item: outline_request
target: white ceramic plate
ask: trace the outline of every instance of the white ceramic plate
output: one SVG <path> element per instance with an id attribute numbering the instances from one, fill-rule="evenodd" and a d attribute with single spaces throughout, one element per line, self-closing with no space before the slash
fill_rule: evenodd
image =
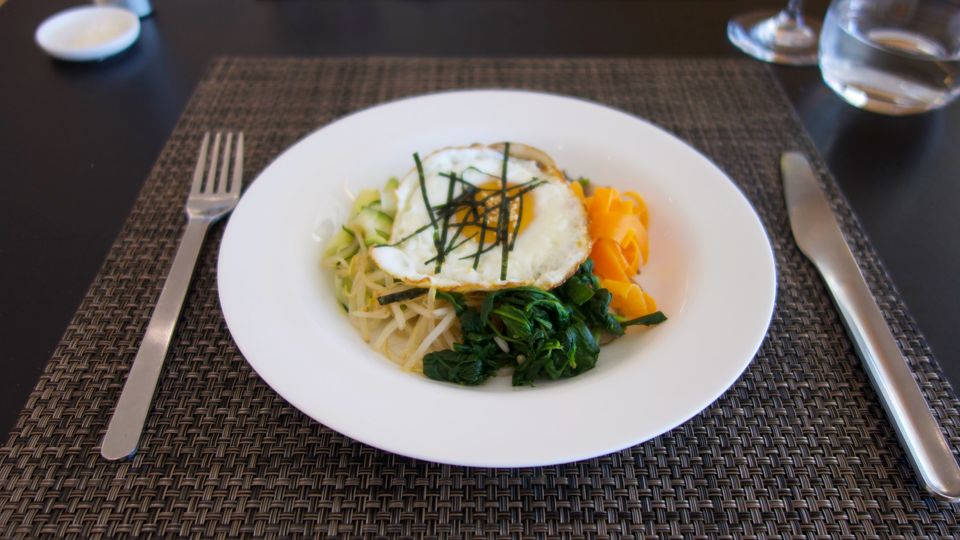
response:
<path id="1" fill-rule="evenodd" d="M 46 19 L 37 29 L 35 35 L 36 42 L 45 52 L 58 59 L 70 61 L 81 61 L 100 60 L 125 50 L 136 41 L 140 32 L 140 20 L 132 11 L 112 6 L 83 6 L 65 10 Z"/>
<path id="2" fill-rule="evenodd" d="M 241 351 L 260 376 L 292 405 L 336 431 L 384 450 L 436 462 L 478 466 L 529 466 L 568 462 L 621 450 L 670 430 L 705 408 L 738 378 L 757 351 L 769 324 L 775 297 L 775 272 L 771 248 L 761 224 L 745 197 L 715 165 L 680 140 L 643 120 L 604 106 L 562 96 L 512 91 L 465 91 L 414 97 L 361 111 L 314 132 L 279 156 L 252 184 L 231 217 L 220 248 L 218 286 L 226 322 Z M 587 176 L 597 183 L 641 192 L 650 207 L 651 258 L 640 279 L 670 319 L 660 326 L 631 333 L 603 348 L 597 368 L 573 379 L 513 389 L 506 374 L 476 388 L 460 387 L 404 372 L 368 348 L 334 299 L 331 275 L 318 267 L 323 241 L 347 216 L 350 203 L 342 188 L 380 187 L 389 176 L 405 173 L 412 165 L 412 152 L 426 153 L 445 146 L 506 140 L 522 142 L 546 150 L 569 174 Z"/>

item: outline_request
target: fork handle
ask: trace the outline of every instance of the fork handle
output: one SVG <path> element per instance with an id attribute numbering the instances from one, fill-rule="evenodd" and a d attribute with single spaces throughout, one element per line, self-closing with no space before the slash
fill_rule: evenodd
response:
<path id="1" fill-rule="evenodd" d="M 101 455 L 108 460 L 120 460 L 134 456 L 149 411 L 170 342 L 183 304 L 206 232 L 212 219 L 190 217 L 188 221 L 176 254 L 128 376 L 101 445 Z"/>

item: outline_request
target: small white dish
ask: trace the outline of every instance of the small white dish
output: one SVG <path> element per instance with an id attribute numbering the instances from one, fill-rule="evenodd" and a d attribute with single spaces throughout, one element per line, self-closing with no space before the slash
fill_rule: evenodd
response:
<path id="1" fill-rule="evenodd" d="M 352 438 L 401 455 L 456 465 L 511 467 L 563 463 L 614 452 L 669 431 L 708 406 L 738 379 L 760 346 L 772 315 L 776 290 L 775 260 L 763 226 L 745 197 L 722 171 L 683 141 L 640 118 L 597 104 L 564 96 L 518 91 L 476 90 L 433 94 L 400 100 L 355 113 L 314 132 L 284 152 L 250 186 L 231 217 L 220 247 L 218 270 L 219 295 L 227 326 L 247 361 L 278 394 L 317 421 Z M 366 345 L 334 298 L 333 277 L 319 266 L 324 237 L 341 224 L 352 204 L 343 191 L 382 186 L 387 178 L 410 169 L 413 151 L 428 152 L 445 146 L 504 140 L 523 142 L 545 150 L 565 170 L 604 185 L 641 192 L 650 208 L 650 260 L 640 279 L 670 320 L 650 330 L 634 332 L 603 347 L 597 367 L 575 378 L 515 389 L 506 372 L 478 387 L 459 387 L 403 371 Z"/>
<path id="2" fill-rule="evenodd" d="M 51 56 L 65 61 L 83 61 L 100 60 L 121 52 L 131 46 L 140 35 L 140 20 L 133 12 L 126 9 L 110 6 L 83 6 L 65 10 L 49 17 L 36 29 L 35 40 L 40 47 Z"/>

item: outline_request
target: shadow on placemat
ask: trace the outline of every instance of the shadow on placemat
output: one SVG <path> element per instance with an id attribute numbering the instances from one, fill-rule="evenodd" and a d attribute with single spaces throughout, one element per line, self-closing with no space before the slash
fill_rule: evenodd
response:
<path id="1" fill-rule="evenodd" d="M 252 535 L 661 535 L 893 535 L 943 537 L 960 535 L 956 509 L 933 500 L 918 487 L 818 276 L 792 243 L 776 165 L 781 151 L 796 148 L 817 155 L 772 76 L 764 66 L 746 60 L 588 59 L 226 59 L 213 63 L 156 164 L 126 224 L 0 454 L 0 536 L 190 535 L 194 537 Z M 248 133 L 248 178 L 252 178 L 278 153 L 310 131 L 358 108 L 406 95 L 462 87 L 520 87 L 582 96 L 637 114 L 679 135 L 710 157 L 736 181 L 759 213 L 773 243 L 778 271 L 778 301 L 769 334 L 749 370 L 723 397 L 685 424 L 647 443 L 604 457 L 560 466 L 524 469 L 477 469 L 437 465 L 391 455 L 352 441 L 315 423 L 285 403 L 252 372 L 230 339 L 219 310 L 215 277 L 216 249 L 222 227 L 208 241 L 167 364 L 139 454 L 132 462 L 116 464 L 100 460 L 97 447 L 180 237 L 183 201 L 201 132 L 225 125 Z M 957 403 L 845 202 L 830 180 L 833 202 L 873 289 L 953 447 L 960 447 Z"/>

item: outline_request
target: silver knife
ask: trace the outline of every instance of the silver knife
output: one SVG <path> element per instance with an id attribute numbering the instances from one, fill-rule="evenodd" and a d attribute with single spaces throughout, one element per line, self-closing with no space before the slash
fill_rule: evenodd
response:
<path id="1" fill-rule="evenodd" d="M 844 238 L 835 216 L 806 158 L 799 152 L 785 152 L 780 159 L 787 208 L 793 234 L 800 249 L 814 264 L 821 274 L 837 306 L 855 347 L 908 456 L 915 471 L 928 491 L 939 498 L 952 502 L 960 502 L 960 468 L 914 378 Z"/>

